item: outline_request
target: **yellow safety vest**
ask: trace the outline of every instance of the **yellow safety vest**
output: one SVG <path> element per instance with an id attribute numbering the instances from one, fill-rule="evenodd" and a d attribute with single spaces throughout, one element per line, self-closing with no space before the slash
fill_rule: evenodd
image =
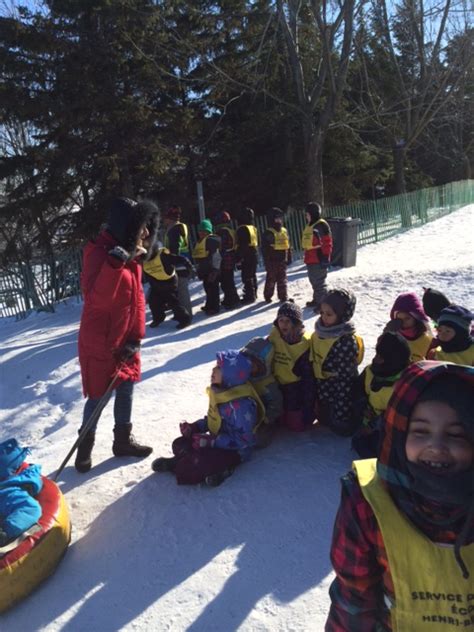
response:
<path id="1" fill-rule="evenodd" d="M 410 362 L 412 363 L 427 359 L 426 358 L 427 354 L 430 347 L 433 336 L 427 332 L 424 332 L 421 336 L 414 340 L 410 340 L 406 339 L 410 349 Z"/>
<path id="2" fill-rule="evenodd" d="M 394 384 L 390 386 L 385 386 L 376 391 L 372 391 L 370 387 L 374 375 L 369 366 L 365 370 L 365 391 L 368 396 L 369 403 L 377 416 L 386 410 L 390 398 L 393 392 Z"/>
<path id="3" fill-rule="evenodd" d="M 162 262 L 161 255 L 164 253 L 169 255 L 169 250 L 166 248 L 160 248 L 156 256 L 152 260 L 144 262 L 143 267 L 145 273 L 160 281 L 165 281 L 170 279 L 174 277 L 176 273 L 174 267 L 171 275 L 166 272 Z"/>
<path id="4" fill-rule="evenodd" d="M 310 349 L 310 334 L 305 332 L 300 342 L 290 345 L 284 341 L 280 334 L 278 329 L 274 326 L 270 332 L 269 339 L 272 343 L 274 348 L 273 369 L 273 373 L 277 381 L 281 384 L 287 384 L 297 382 L 301 379 L 293 373 L 293 369 L 296 362 L 306 350 Z"/>
<path id="5" fill-rule="evenodd" d="M 320 338 L 315 331 L 311 337 L 311 342 L 310 359 L 312 363 L 314 375 L 318 379 L 327 379 L 335 376 L 338 374 L 327 371 L 323 371 L 323 365 L 330 350 L 338 338 Z M 361 364 L 364 356 L 365 350 L 363 339 L 357 334 L 353 334 L 353 336 L 356 341 L 358 350 L 357 359 L 357 365 Z"/>
<path id="6" fill-rule="evenodd" d="M 306 225 L 303 231 L 301 241 L 301 245 L 303 250 L 314 250 L 317 246 L 313 245 L 313 230 L 316 224 L 320 223 L 326 225 L 329 233 L 329 226 L 325 220 L 321 219 L 316 222 L 310 225 Z"/>
<path id="7" fill-rule="evenodd" d="M 218 235 L 211 234 L 206 236 L 197 243 L 193 250 L 192 255 L 194 259 L 203 259 L 209 256 L 209 252 L 207 249 L 206 243 L 208 238 L 211 237 L 218 239 Z"/>
<path id="8" fill-rule="evenodd" d="M 455 559 L 453 547 L 435 544 L 412 525 L 406 517 L 399 511 L 381 482 L 376 471 L 376 459 L 354 461 L 353 467 L 357 475 L 363 495 L 373 510 L 381 531 L 395 592 L 395 602 L 390 611 L 393 632 L 447 632 L 457 629 L 465 629 L 474 630 L 474 592 L 472 578 L 465 580 Z M 461 556 L 467 567 L 473 572 L 474 566 L 474 543 L 461 548 Z"/>
<path id="9" fill-rule="evenodd" d="M 282 227 L 280 232 L 270 227 L 269 231 L 273 233 L 274 237 L 274 244 L 271 245 L 274 250 L 288 250 L 290 247 L 289 236 L 286 228 Z"/>
<path id="10" fill-rule="evenodd" d="M 180 234 L 179 243 L 179 250 L 178 254 L 189 254 L 189 235 L 188 228 L 186 224 L 181 222 L 178 222 L 174 225 L 179 226 L 183 226 L 184 233 L 184 237 Z M 169 248 L 169 238 L 168 236 L 169 228 L 165 235 L 165 246 Z"/>
<path id="11" fill-rule="evenodd" d="M 445 352 L 439 347 L 435 350 L 434 357 L 435 360 L 446 362 L 450 362 L 456 364 L 468 366 L 474 366 L 474 345 L 472 345 L 466 349 L 462 351 L 452 352 Z"/>
<path id="12" fill-rule="evenodd" d="M 252 247 L 257 247 L 258 245 L 258 237 L 257 228 L 253 225 L 242 225 L 240 226 L 245 226 L 248 230 L 250 238 L 250 243 L 248 244 Z"/>
<path id="13" fill-rule="evenodd" d="M 227 226 L 223 226 L 218 230 L 224 230 L 228 232 L 232 240 L 232 248 L 227 248 L 226 251 L 228 251 L 235 250 L 236 246 L 235 230 Z"/>
<path id="14" fill-rule="evenodd" d="M 265 419 L 265 408 L 259 396 L 251 383 L 246 383 L 220 391 L 217 391 L 211 387 L 207 387 L 206 391 L 209 397 L 209 405 L 207 415 L 207 423 L 209 431 L 214 435 L 218 434 L 222 424 L 222 419 L 218 409 L 218 404 L 223 404 L 236 399 L 247 397 L 254 399 L 257 405 L 257 420 L 253 431 L 255 432 L 260 424 Z"/>

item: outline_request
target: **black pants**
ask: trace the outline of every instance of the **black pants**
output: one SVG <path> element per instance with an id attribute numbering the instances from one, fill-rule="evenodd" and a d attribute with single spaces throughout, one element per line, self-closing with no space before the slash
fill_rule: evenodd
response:
<path id="1" fill-rule="evenodd" d="M 207 279 L 203 279 L 203 285 L 206 295 L 205 310 L 219 312 L 220 304 L 219 279 L 218 277 L 215 281 L 210 281 Z"/>
<path id="2" fill-rule="evenodd" d="M 180 324 L 185 322 L 189 322 L 191 317 L 187 310 L 179 304 L 177 290 L 177 282 L 175 278 L 170 281 L 150 281 L 150 285 L 149 304 L 153 319 L 153 321 L 162 322 L 165 317 L 165 310 L 168 308 L 172 310 L 174 315 Z"/>
<path id="3" fill-rule="evenodd" d="M 256 249 L 252 249 L 242 257 L 241 266 L 241 271 L 243 287 L 243 301 L 254 301 L 257 296 L 257 280 L 256 273 L 258 258 Z"/>
<path id="4" fill-rule="evenodd" d="M 220 281 L 222 289 L 224 295 L 223 302 L 224 307 L 234 307 L 239 301 L 239 297 L 235 286 L 234 275 L 234 269 L 226 270 L 221 270 L 221 274 Z"/>

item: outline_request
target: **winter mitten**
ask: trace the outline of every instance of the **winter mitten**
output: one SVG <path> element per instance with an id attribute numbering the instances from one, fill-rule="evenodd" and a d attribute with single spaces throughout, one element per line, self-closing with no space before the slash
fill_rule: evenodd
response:
<path id="1" fill-rule="evenodd" d="M 320 266 L 323 268 L 328 268 L 330 264 L 327 256 L 320 254 L 319 259 L 320 257 Z"/>
<path id="2" fill-rule="evenodd" d="M 193 430 L 192 425 L 185 421 L 179 424 L 181 435 L 186 438 L 190 438 L 193 434 Z"/>
<path id="3" fill-rule="evenodd" d="M 119 360 L 123 361 L 127 361 L 131 359 L 135 354 L 139 352 L 141 347 L 140 342 L 129 341 L 118 351 L 117 356 Z"/>
<path id="4" fill-rule="evenodd" d="M 396 318 L 391 320 L 386 324 L 386 325 L 383 331 L 383 333 L 387 332 L 391 332 L 395 333 L 399 332 L 402 327 L 402 321 Z"/>
<path id="5" fill-rule="evenodd" d="M 132 258 L 129 252 L 122 247 L 120 246 L 116 246 L 108 252 L 108 254 L 124 262 L 128 261 Z"/>
<path id="6" fill-rule="evenodd" d="M 203 448 L 209 447 L 213 447 L 215 442 L 215 438 L 208 434 L 201 434 L 197 433 L 192 436 L 192 447 L 197 450 Z"/>

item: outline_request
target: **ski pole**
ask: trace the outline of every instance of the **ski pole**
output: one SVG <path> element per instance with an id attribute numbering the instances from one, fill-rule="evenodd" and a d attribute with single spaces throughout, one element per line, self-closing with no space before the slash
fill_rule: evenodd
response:
<path id="1" fill-rule="evenodd" d="M 116 382 L 119 376 L 119 369 L 112 379 L 106 391 L 99 401 L 97 405 L 83 426 L 76 440 L 65 458 L 58 469 L 53 479 L 55 481 L 56 481 L 67 464 L 74 452 L 82 441 L 84 437 L 94 424 L 99 417 L 109 400 Z"/>

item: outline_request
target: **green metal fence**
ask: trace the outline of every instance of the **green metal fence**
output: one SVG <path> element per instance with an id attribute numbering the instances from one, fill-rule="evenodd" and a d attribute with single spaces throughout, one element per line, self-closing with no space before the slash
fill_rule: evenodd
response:
<path id="1" fill-rule="evenodd" d="M 325 217 L 352 218 L 360 219 L 357 242 L 359 246 L 379 241 L 393 236 L 401 232 L 426 223 L 450 213 L 466 205 L 474 202 L 474 180 L 468 180 L 381 199 L 325 208 Z M 67 297 L 76 297 L 80 300 L 80 289 L 81 253 L 75 249 L 59 256 L 55 261 L 41 261 L 14 266 L 7 271 L 0 274 L 0 317 L 10 317 L 23 318 L 34 310 L 43 310 L 54 311 L 54 304 Z M 300 209 L 289 209 L 284 218 L 294 252 L 294 260 L 302 258 L 301 235 L 305 225 L 304 212 Z M 256 223 L 260 233 L 267 227 L 266 217 L 258 215 Z M 197 238 L 197 226 L 190 226 L 190 240 L 194 244 Z"/>

